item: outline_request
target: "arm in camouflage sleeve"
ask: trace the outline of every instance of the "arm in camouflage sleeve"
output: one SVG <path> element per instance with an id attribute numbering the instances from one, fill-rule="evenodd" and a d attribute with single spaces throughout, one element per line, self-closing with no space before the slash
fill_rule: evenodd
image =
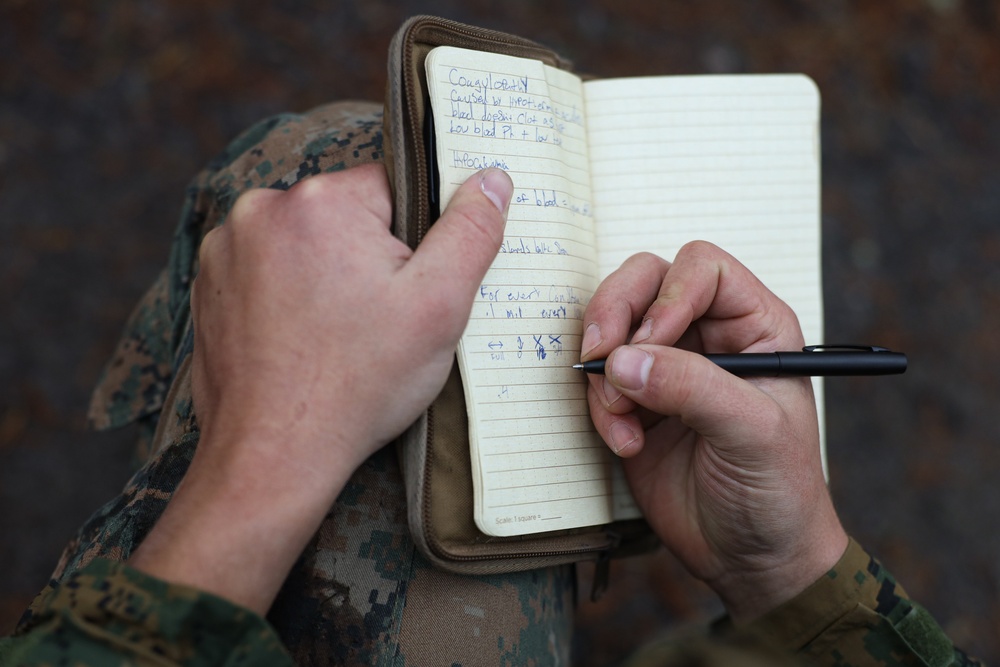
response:
<path id="1" fill-rule="evenodd" d="M 86 667 L 115 664 L 204 666 L 226 664 L 268 667 L 292 666 L 293 662 L 269 624 L 260 616 L 214 595 L 155 579 L 127 566 L 97 558 L 90 565 L 44 591 L 33 603 L 17 635 L 0 640 L 0 664 L 19 665 L 71 664 Z"/>
<path id="2" fill-rule="evenodd" d="M 350 476 L 369 455 L 401 433 L 436 396 L 451 369 L 455 346 L 468 318 L 475 291 L 499 247 L 513 184 L 501 170 L 490 170 L 471 176 L 415 252 L 390 235 L 391 202 L 385 172 L 379 165 L 312 177 L 285 192 L 256 189 L 238 200 L 226 224 L 206 236 L 200 251 L 201 267 L 192 296 L 195 337 L 192 385 L 202 436 L 189 469 L 158 522 L 130 559 L 131 568 L 96 564 L 48 590 L 2 650 L 18 664 L 63 656 L 85 664 L 109 664 L 126 655 L 141 664 L 164 662 L 158 657 L 167 653 L 175 664 L 222 664 L 216 659 L 277 642 L 272 629 L 255 614 L 267 612 L 288 572 Z"/>
<path id="3" fill-rule="evenodd" d="M 909 599 L 903 589 L 886 569 L 852 539 L 846 552 L 832 569 L 795 598 L 750 624 L 744 630 L 784 649 L 810 658 L 815 664 L 843 667 L 893 664 L 944 667 L 982 664 L 954 646 L 943 630 L 923 607 Z"/>
<path id="4" fill-rule="evenodd" d="M 912 665 L 922 667 L 981 667 L 982 663 L 955 647 L 941 628 L 924 608 L 909 599 L 888 571 L 852 539 L 846 551 L 836 565 L 796 597 L 747 625 L 735 628 L 727 617 L 715 624 L 711 636 L 669 637 L 642 647 L 625 663 L 625 667 L 662 667 L 666 665 L 698 664 L 704 667 L 881 667 L 887 665 Z"/>

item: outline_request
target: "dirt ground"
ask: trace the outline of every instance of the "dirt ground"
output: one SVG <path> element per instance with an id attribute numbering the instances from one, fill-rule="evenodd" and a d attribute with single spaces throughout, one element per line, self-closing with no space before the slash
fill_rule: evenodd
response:
<path id="1" fill-rule="evenodd" d="M 871 342 L 906 351 L 912 363 L 907 375 L 891 379 L 830 379 L 827 383 L 828 456 L 832 490 L 848 531 L 882 559 L 916 598 L 929 608 L 960 646 L 994 664 L 1000 663 L 1000 491 L 1000 426 L 1000 174 L 1000 24 L 993 0 L 773 0 L 488 2 L 484 0 L 247 3 L 236 0 L 0 0 L 0 633 L 9 631 L 23 607 L 44 584 L 60 548 L 83 518 L 121 487 L 128 474 L 132 432 L 88 433 L 84 417 L 88 394 L 134 301 L 163 266 L 186 180 L 236 133 L 266 115 L 345 98 L 383 99 L 387 42 L 402 19 L 414 13 L 430 13 L 522 34 L 552 46 L 574 60 L 579 70 L 601 76 L 722 72 L 803 72 L 814 78 L 822 94 L 823 238 L 827 342 Z M 577 665 L 603 665 L 671 622 L 704 621 L 720 610 L 705 588 L 689 580 L 666 553 L 615 564 L 610 594 L 599 603 L 581 602 Z"/>

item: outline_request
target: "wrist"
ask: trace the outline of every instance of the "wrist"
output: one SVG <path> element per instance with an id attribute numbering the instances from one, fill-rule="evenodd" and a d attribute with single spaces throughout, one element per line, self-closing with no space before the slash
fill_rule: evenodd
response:
<path id="1" fill-rule="evenodd" d="M 285 456 L 278 447 L 241 447 L 235 442 L 220 443 L 211 441 L 204 435 L 189 469 L 157 523 L 130 559 L 131 566 L 161 579 L 205 590 L 262 614 L 266 613 L 287 575 L 353 471 L 345 471 L 321 484 L 317 472 L 309 471 L 308 476 L 278 460 Z"/>
<path id="2" fill-rule="evenodd" d="M 848 537 L 834 515 L 834 523 L 814 537 L 803 541 L 778 555 L 762 557 L 729 570 L 709 584 L 720 597 L 735 625 L 744 625 L 762 616 L 797 596 L 834 567 L 843 555 L 849 544 Z"/>

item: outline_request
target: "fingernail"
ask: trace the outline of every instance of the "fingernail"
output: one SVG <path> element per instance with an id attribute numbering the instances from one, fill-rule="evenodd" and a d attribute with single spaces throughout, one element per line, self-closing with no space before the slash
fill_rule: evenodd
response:
<path id="1" fill-rule="evenodd" d="M 600 329 L 598 323 L 591 323 L 586 329 L 581 342 L 581 356 L 584 356 L 598 346 L 602 341 Z"/>
<path id="2" fill-rule="evenodd" d="M 605 406 L 609 407 L 615 403 L 622 395 L 620 391 L 605 377 L 602 384 L 605 401 Z"/>
<path id="3" fill-rule="evenodd" d="M 635 343 L 640 342 L 649 338 L 651 334 L 652 322 L 652 318 L 645 318 L 642 324 L 633 336 L 630 342 Z"/>
<path id="4" fill-rule="evenodd" d="M 641 390 L 648 380 L 653 361 L 652 355 L 640 349 L 629 346 L 623 346 L 616 350 L 612 359 L 612 379 L 616 385 L 631 390 Z"/>
<path id="5" fill-rule="evenodd" d="M 505 213 L 513 193 L 513 184 L 509 176 L 504 170 L 496 168 L 489 168 L 480 172 L 480 185 L 483 192 L 497 208 L 500 213 Z"/>
<path id="6" fill-rule="evenodd" d="M 610 446 L 616 454 L 620 453 L 634 443 L 638 438 L 635 432 L 625 423 L 620 421 L 615 421 L 611 426 L 609 430 L 611 441 Z"/>

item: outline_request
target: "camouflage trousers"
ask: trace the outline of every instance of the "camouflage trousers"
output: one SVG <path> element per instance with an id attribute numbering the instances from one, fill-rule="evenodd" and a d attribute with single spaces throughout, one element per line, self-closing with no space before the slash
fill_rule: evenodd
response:
<path id="1" fill-rule="evenodd" d="M 268 617 L 299 665 L 529 665 L 567 664 L 575 590 L 572 567 L 561 567 L 500 576 L 462 577 L 435 570 L 417 553 L 408 534 L 404 492 L 394 447 L 386 447 L 368 460 L 352 477 L 289 575 Z M 137 421 L 140 431 L 140 467 L 121 494 L 93 515 L 66 549 L 53 576 L 57 581 L 97 557 L 127 560 L 160 515 L 185 472 L 199 441 L 199 433 L 191 399 L 189 365 L 193 339 L 189 309 L 190 286 L 197 271 L 198 247 L 206 232 L 223 222 L 237 197 L 248 189 L 262 187 L 285 189 L 312 175 L 383 160 L 381 105 L 354 102 L 331 104 L 303 114 L 277 115 L 249 129 L 206 167 L 189 185 L 166 269 L 137 306 L 95 392 L 89 416 L 97 428 L 113 428 Z"/>

